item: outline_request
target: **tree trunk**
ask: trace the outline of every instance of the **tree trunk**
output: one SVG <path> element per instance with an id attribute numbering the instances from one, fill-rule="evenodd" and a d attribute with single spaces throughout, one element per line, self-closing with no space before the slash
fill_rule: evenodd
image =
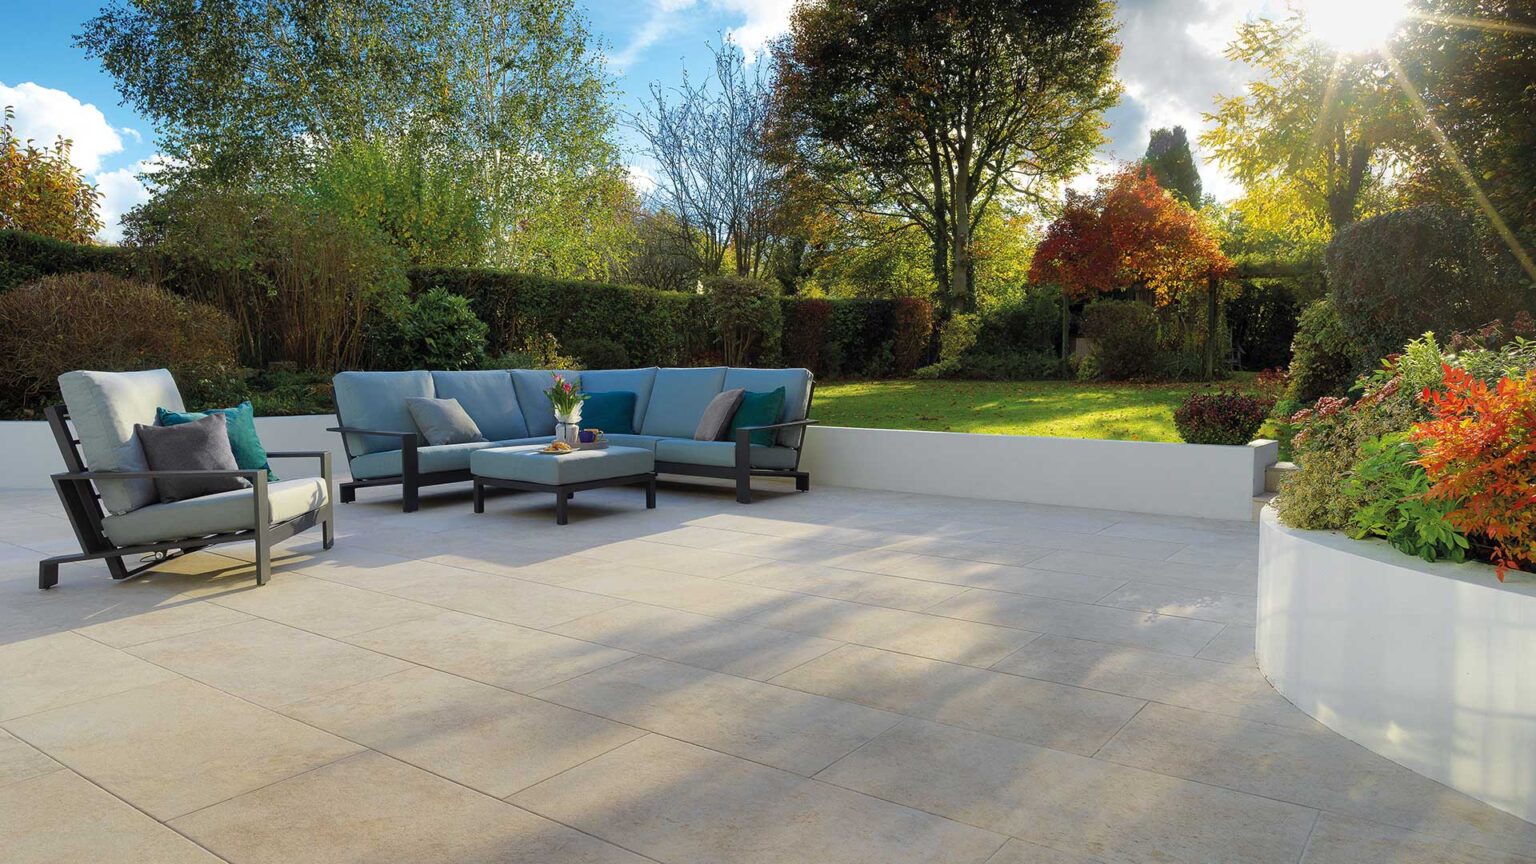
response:
<path id="1" fill-rule="evenodd" d="M 1070 348 L 1070 301 L 1065 289 L 1061 293 L 1060 353 L 1063 366 L 1068 362 L 1071 353 Z"/>
<path id="2" fill-rule="evenodd" d="M 971 255 L 970 212 L 972 193 L 969 184 L 969 141 L 962 141 L 953 179 L 953 196 L 952 243 L 950 285 L 951 306 L 954 312 L 968 312 L 971 308 Z"/>
<path id="3" fill-rule="evenodd" d="M 1220 280 L 1214 272 L 1208 275 L 1208 287 L 1206 317 L 1206 336 L 1203 363 L 1203 376 L 1206 381 L 1214 381 L 1215 374 L 1218 316 L 1218 296 Z"/>

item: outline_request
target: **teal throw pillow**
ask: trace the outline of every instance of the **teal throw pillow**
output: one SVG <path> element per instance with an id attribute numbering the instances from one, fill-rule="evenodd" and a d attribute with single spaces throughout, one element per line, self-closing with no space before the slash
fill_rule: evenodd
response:
<path id="1" fill-rule="evenodd" d="M 606 434 L 634 434 L 634 413 L 636 405 L 636 394 L 628 391 L 606 391 L 589 393 L 582 407 L 581 429 L 600 429 Z"/>
<path id="2" fill-rule="evenodd" d="M 779 422 L 786 396 L 785 387 L 781 387 L 769 392 L 745 392 L 742 401 L 735 414 L 730 425 L 730 440 L 735 441 L 738 428 L 775 424 Z M 777 430 L 751 431 L 749 438 L 751 445 L 772 446 L 775 442 Z"/>
<path id="3" fill-rule="evenodd" d="M 243 470 L 266 470 L 270 481 L 277 479 L 270 466 L 268 456 L 258 436 L 254 422 L 254 411 L 250 401 L 231 408 L 215 409 L 205 412 L 174 412 L 161 408 L 157 409 L 156 425 L 164 427 L 174 426 L 196 421 L 213 414 L 221 414 L 225 418 L 229 441 L 239 468 Z"/>

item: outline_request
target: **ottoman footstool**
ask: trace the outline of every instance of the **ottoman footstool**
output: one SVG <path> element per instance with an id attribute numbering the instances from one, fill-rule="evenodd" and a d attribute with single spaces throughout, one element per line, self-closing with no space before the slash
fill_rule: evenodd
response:
<path id="1" fill-rule="evenodd" d="M 481 449 L 470 454 L 470 470 L 473 481 L 474 513 L 484 513 L 485 488 L 490 487 L 553 493 L 556 497 L 556 520 L 559 525 L 567 524 L 568 500 L 575 491 L 620 485 L 644 485 L 646 489 L 646 507 L 653 510 L 656 505 L 656 474 L 654 468 L 654 454 L 648 449 L 614 446 L 605 449 L 581 450 L 559 455 L 540 452 L 543 447 L 534 445 Z"/>

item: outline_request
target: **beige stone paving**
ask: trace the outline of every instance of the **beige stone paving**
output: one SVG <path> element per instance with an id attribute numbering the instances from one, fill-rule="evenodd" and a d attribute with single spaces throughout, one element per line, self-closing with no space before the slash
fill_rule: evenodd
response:
<path id="1" fill-rule="evenodd" d="M 401 514 L 385 490 L 339 509 L 338 546 L 327 553 L 307 534 L 286 545 L 271 584 L 254 588 L 248 546 L 193 554 L 121 585 L 96 566 L 67 566 L 55 591 L 35 590 L 35 559 L 71 541 L 51 493 L 0 494 L 0 858 L 7 864 L 153 862 L 661 864 L 1166 864 L 1171 861 L 1317 864 L 1536 864 L 1536 828 L 1396 766 L 1323 729 L 1272 691 L 1252 662 L 1256 529 L 1243 524 L 827 488 L 804 495 L 767 493 L 743 508 L 726 491 L 664 486 L 657 511 L 639 509 L 632 490 L 598 490 L 577 496 L 570 526 L 555 527 L 544 496 L 498 496 L 476 517 L 463 490 L 432 491 L 418 514 Z"/>

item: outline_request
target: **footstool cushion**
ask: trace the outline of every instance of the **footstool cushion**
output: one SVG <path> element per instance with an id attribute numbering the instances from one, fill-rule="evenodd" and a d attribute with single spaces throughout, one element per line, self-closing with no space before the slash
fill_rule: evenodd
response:
<path id="1" fill-rule="evenodd" d="M 582 450 L 562 455 L 540 453 L 541 445 L 481 449 L 470 454 L 470 467 L 472 475 L 553 486 L 561 486 L 654 472 L 654 454 L 648 449 L 614 446 L 599 450 Z"/>

